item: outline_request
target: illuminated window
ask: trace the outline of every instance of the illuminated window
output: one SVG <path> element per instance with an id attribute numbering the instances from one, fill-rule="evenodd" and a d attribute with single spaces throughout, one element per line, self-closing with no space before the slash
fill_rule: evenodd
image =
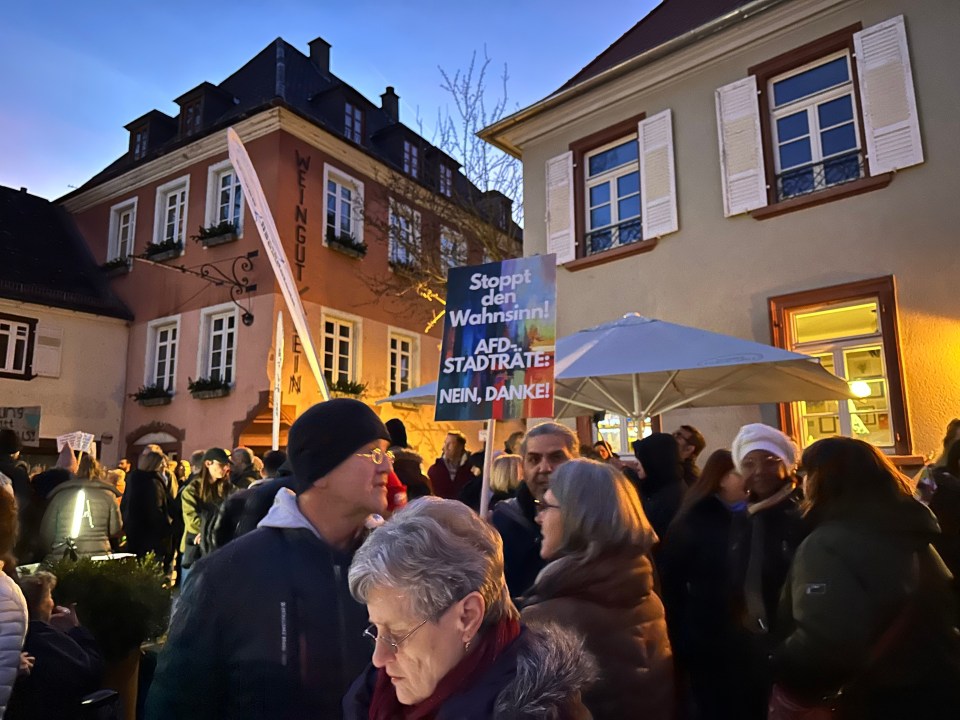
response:
<path id="1" fill-rule="evenodd" d="M 878 279 L 771 299 L 774 321 L 774 340 L 778 346 L 817 358 L 827 370 L 848 381 L 856 399 L 793 403 L 786 407 L 785 419 L 804 447 L 824 437 L 839 436 L 859 438 L 893 454 L 910 454 L 897 343 L 892 278 Z"/>
<path id="2" fill-rule="evenodd" d="M 641 437 L 636 421 L 631 418 L 608 413 L 597 423 L 599 438 L 607 441 L 614 453 L 621 456 L 633 456 L 632 444 Z M 653 430 L 651 418 L 646 418 L 642 426 L 642 437 L 646 437 L 652 434 Z"/>
<path id="3" fill-rule="evenodd" d="M 389 341 L 389 391 L 391 395 L 409 390 L 413 385 L 415 349 L 417 342 L 415 338 L 390 332 Z"/>

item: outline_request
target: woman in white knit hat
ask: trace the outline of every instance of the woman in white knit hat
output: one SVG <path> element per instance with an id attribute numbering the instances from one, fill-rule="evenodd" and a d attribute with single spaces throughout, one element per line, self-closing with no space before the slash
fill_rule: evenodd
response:
<path id="1" fill-rule="evenodd" d="M 739 676 L 743 678 L 742 699 L 744 706 L 731 716 L 743 720 L 766 718 L 767 702 L 772 684 L 768 659 L 772 646 L 769 631 L 774 627 L 780 594 L 788 573 L 795 551 L 806 535 L 806 527 L 801 515 L 796 475 L 798 449 L 792 439 L 775 428 L 757 423 L 742 427 L 732 445 L 733 459 L 744 480 L 748 498 L 747 512 L 736 520 L 731 530 L 731 556 L 733 588 L 739 603 L 739 641 L 733 644 L 735 656 L 729 659 L 740 667 Z"/>

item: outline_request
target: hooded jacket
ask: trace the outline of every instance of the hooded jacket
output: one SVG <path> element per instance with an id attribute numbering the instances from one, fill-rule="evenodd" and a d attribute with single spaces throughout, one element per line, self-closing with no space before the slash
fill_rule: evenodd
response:
<path id="1" fill-rule="evenodd" d="M 354 679 L 370 660 L 369 645 L 361 639 L 368 622 L 365 608 L 351 597 L 346 579 L 353 552 L 341 552 L 327 543 L 299 510 L 295 494 L 284 489 L 257 530 L 243 535 L 194 565 L 186 581 L 147 701 L 147 720 L 296 720 L 311 718 L 335 720 L 340 717 L 342 696 Z"/>
<path id="2" fill-rule="evenodd" d="M 411 449 L 397 446 L 389 448 L 394 454 L 394 471 L 401 481 L 407 488 L 408 501 L 419 497 L 432 494 L 429 478 L 422 473 L 422 457 Z"/>
<path id="3" fill-rule="evenodd" d="M 786 638 L 772 656 L 778 681 L 800 697 L 816 699 L 843 690 L 840 700 L 840 718 L 954 718 L 960 705 L 960 637 L 957 632 L 956 609 L 949 586 L 949 575 L 931 545 L 939 531 L 931 511 L 908 496 L 897 503 L 862 505 L 851 515 L 825 518 L 798 549 L 783 594 L 781 615 Z"/>
<path id="4" fill-rule="evenodd" d="M 71 533 L 79 491 L 84 490 L 84 500 L 79 535 L 75 540 L 78 556 L 90 556 L 109 553 L 111 549 L 110 538 L 119 538 L 122 532 L 121 516 L 116 502 L 119 492 L 113 485 L 93 479 L 74 479 L 54 487 L 49 496 L 49 501 L 41 523 L 40 536 L 49 560 L 54 561 L 63 554 L 57 546 Z"/>
<path id="5" fill-rule="evenodd" d="M 642 480 L 638 489 L 645 514 L 659 537 L 664 538 L 669 526 L 680 507 L 685 489 L 677 444 L 673 436 L 665 433 L 656 433 L 633 443 L 635 455 L 643 468 L 645 476 Z"/>
<path id="6" fill-rule="evenodd" d="M 528 624 L 556 623 L 575 632 L 583 638 L 586 649 L 596 658 L 599 680 L 584 693 L 583 700 L 595 720 L 614 720 L 631 717 L 647 720 L 670 720 L 673 716 L 673 662 L 663 605 L 654 591 L 653 568 L 648 558 L 637 550 L 607 554 L 585 563 L 564 567 L 552 563 L 541 573 L 525 601 L 522 618 Z"/>
<path id="7" fill-rule="evenodd" d="M 164 477 L 158 471 L 146 471 L 137 469 L 131 472 L 126 479 L 126 487 L 120 504 L 120 508 L 127 539 L 126 550 L 141 557 L 152 551 L 161 562 L 169 548 L 172 524 L 169 506 L 171 502 L 165 486 Z"/>
<path id="8" fill-rule="evenodd" d="M 591 657 L 583 649 L 582 641 L 575 635 L 557 626 L 523 628 L 520 635 L 495 661 L 492 667 L 443 703 L 435 715 L 435 720 L 587 720 L 592 717 L 580 700 L 581 692 L 595 679 L 595 667 Z M 370 666 L 353 684 L 343 701 L 344 720 L 367 720 L 376 678 L 376 669 Z"/>

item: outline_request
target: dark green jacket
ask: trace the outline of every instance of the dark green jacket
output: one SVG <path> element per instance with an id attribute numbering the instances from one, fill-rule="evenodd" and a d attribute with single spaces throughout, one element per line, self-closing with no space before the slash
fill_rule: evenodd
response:
<path id="1" fill-rule="evenodd" d="M 903 717 L 939 718 L 944 702 L 956 712 L 955 697 L 960 681 L 955 607 L 949 589 L 949 575 L 930 543 L 940 531 L 931 511 L 910 497 L 894 506 L 861 506 L 854 514 L 822 521 L 799 547 L 785 585 L 779 617 L 785 622 L 786 638 L 773 655 L 777 681 L 802 698 L 813 700 L 842 691 L 842 717 L 884 718 Z M 893 625 L 898 629 L 884 636 Z"/>

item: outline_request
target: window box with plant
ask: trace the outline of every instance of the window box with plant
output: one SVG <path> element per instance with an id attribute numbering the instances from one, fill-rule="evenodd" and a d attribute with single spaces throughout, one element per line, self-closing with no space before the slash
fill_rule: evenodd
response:
<path id="1" fill-rule="evenodd" d="M 206 248 L 225 244 L 237 241 L 237 229 L 235 224 L 229 221 L 223 221 L 218 224 L 205 227 L 201 226 L 198 230 L 198 234 L 192 238 Z"/>
<path id="2" fill-rule="evenodd" d="M 170 404 L 173 394 L 165 385 L 159 383 L 154 385 L 142 386 L 134 393 L 129 396 L 141 405 L 146 407 L 164 405 Z"/>
<path id="3" fill-rule="evenodd" d="M 119 256 L 108 261 L 101 265 L 101 269 L 105 272 L 108 277 L 111 277 L 128 273 L 132 266 L 132 261 L 130 257 Z"/>
<path id="4" fill-rule="evenodd" d="M 391 258 L 388 262 L 391 269 L 396 273 L 414 278 L 421 274 L 421 270 L 416 260 L 412 259 L 405 260 L 397 258 Z"/>
<path id="5" fill-rule="evenodd" d="M 340 397 L 361 398 L 365 392 L 367 387 L 366 383 L 352 381 L 341 378 L 334 382 L 329 384 L 329 390 L 331 397 Z"/>
<path id="6" fill-rule="evenodd" d="M 368 247 L 365 243 L 356 241 L 349 233 L 336 233 L 332 230 L 328 228 L 326 237 L 327 243 L 330 248 L 349 256 L 358 258 L 362 258 L 366 255 Z"/>
<path id="7" fill-rule="evenodd" d="M 216 375 L 209 378 L 199 378 L 196 380 L 189 379 L 188 388 L 192 396 L 196 399 L 209 399 L 223 397 L 229 395 L 231 388 L 231 384 Z"/>
<path id="8" fill-rule="evenodd" d="M 147 245 L 145 249 L 145 254 L 148 259 L 155 262 L 159 262 L 178 257 L 182 254 L 183 248 L 183 243 L 175 240 L 165 240 L 158 243 L 154 242 Z"/>

